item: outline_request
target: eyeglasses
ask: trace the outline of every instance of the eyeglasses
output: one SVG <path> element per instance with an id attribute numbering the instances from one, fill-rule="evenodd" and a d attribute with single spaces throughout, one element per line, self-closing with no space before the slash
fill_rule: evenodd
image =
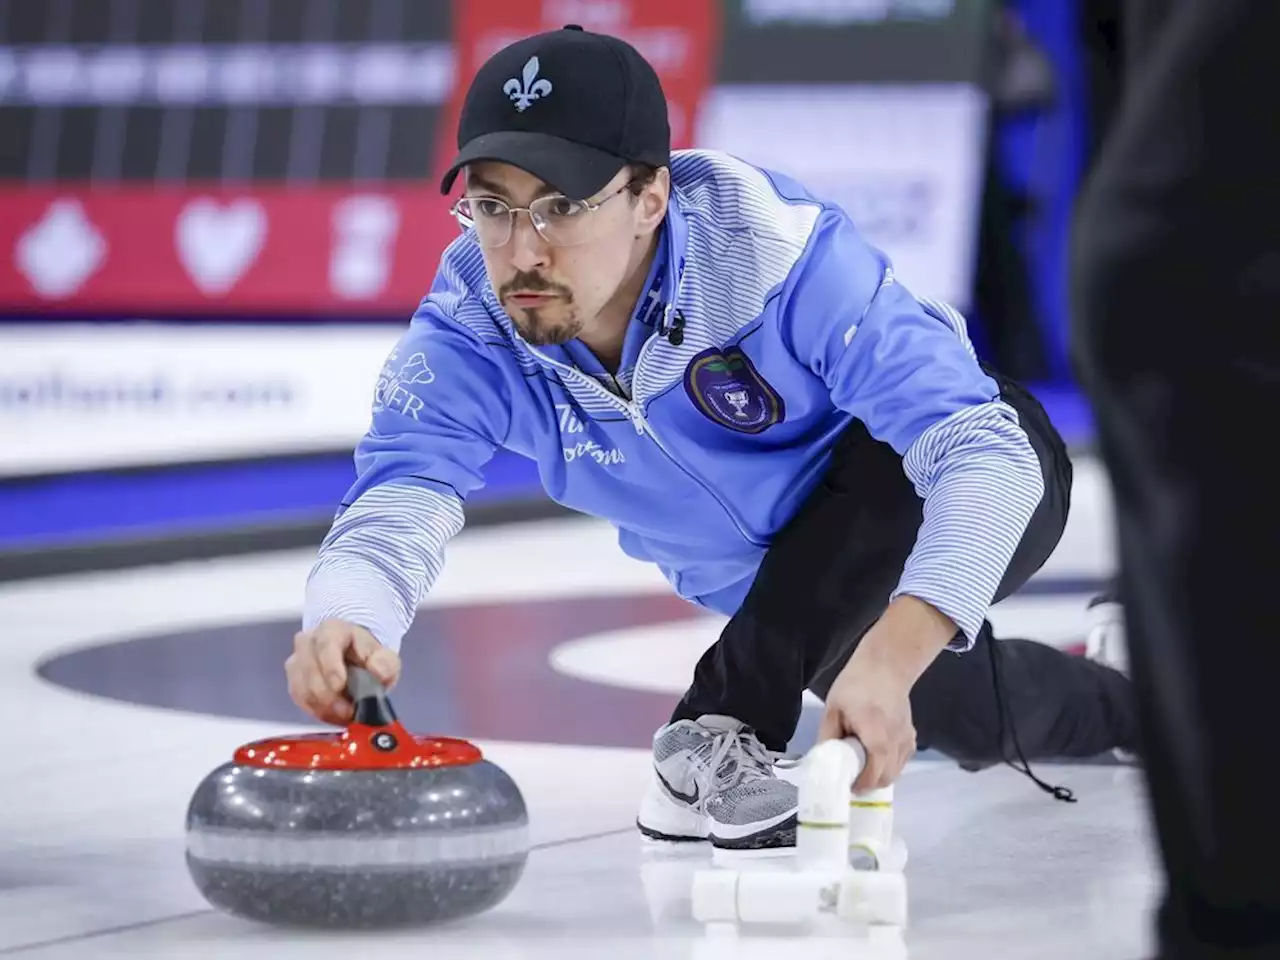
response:
<path id="1" fill-rule="evenodd" d="M 450 211 L 464 230 L 474 228 L 479 245 L 488 248 L 502 247 L 510 239 L 516 213 L 526 212 L 539 235 L 552 246 L 565 247 L 579 245 L 591 239 L 592 214 L 610 200 L 632 186 L 634 179 L 598 201 L 572 200 L 558 193 L 537 198 L 527 207 L 512 207 L 500 199 L 489 197 L 462 197 Z"/>

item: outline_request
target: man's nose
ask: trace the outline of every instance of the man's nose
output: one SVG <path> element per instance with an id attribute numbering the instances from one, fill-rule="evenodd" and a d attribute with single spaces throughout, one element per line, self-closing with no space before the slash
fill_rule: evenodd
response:
<path id="1" fill-rule="evenodd" d="M 527 272 L 547 265 L 550 246 L 534 227 L 529 215 L 523 211 L 515 214 L 512 226 L 512 234 L 509 240 L 511 263 L 518 271 Z"/>

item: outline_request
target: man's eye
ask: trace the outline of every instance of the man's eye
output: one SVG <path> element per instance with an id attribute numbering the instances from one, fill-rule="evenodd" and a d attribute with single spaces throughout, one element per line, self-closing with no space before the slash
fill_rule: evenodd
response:
<path id="1" fill-rule="evenodd" d="M 547 215 L 562 219 L 576 216 L 586 209 L 584 204 L 564 197 L 552 198 L 548 206 Z"/>
<path id="2" fill-rule="evenodd" d="M 481 199 L 472 203 L 472 209 L 477 215 L 490 218 L 495 218 L 505 215 L 507 209 L 505 205 L 499 201 L 488 199 Z"/>

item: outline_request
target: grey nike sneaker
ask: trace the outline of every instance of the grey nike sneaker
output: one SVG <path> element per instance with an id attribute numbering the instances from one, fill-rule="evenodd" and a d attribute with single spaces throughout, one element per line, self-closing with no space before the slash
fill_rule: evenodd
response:
<path id="1" fill-rule="evenodd" d="M 775 758 L 745 726 L 732 718 L 708 715 L 695 722 L 684 720 L 663 727 L 655 734 L 651 778 L 636 822 L 642 834 L 653 839 L 668 841 L 710 841 L 714 846 L 736 850 L 794 846 L 798 798 L 797 786 L 775 775 Z"/>

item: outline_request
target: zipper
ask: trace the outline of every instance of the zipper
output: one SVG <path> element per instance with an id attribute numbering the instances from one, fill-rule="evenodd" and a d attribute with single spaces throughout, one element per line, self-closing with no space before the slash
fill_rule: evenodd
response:
<path id="1" fill-rule="evenodd" d="M 698 474 L 677 459 L 664 445 L 645 417 L 642 411 L 638 411 L 637 425 L 643 433 L 647 432 L 649 436 L 669 460 L 704 489 L 721 507 L 733 523 L 739 534 L 745 541 L 761 548 L 767 546 L 748 534 L 737 516 L 723 500 L 711 488 Z"/>
<path id="2" fill-rule="evenodd" d="M 639 435 L 648 435 L 663 454 L 688 477 L 696 482 L 722 509 L 745 541 L 757 547 L 767 546 L 748 534 L 738 517 L 734 512 L 697 473 L 677 459 L 665 446 L 648 421 L 641 405 L 633 400 L 625 400 L 615 395 L 595 380 L 564 364 L 538 353 L 541 360 L 567 373 L 578 382 L 587 386 L 604 397 L 615 407 L 625 413 Z M 643 345 L 635 367 L 636 373 L 633 377 L 631 395 L 635 397 L 635 386 L 645 353 L 652 343 L 651 339 Z"/>

